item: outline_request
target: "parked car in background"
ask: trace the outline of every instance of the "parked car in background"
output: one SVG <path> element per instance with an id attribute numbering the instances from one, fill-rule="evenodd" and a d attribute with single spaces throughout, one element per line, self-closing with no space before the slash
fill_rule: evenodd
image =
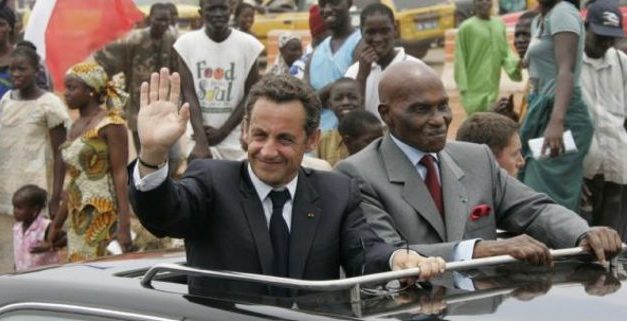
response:
<path id="1" fill-rule="evenodd" d="M 399 30 L 400 41 L 405 50 L 410 54 L 420 58 L 424 57 L 433 43 L 443 43 L 444 34 L 447 29 L 455 27 L 455 4 L 450 0 L 382 0 L 381 2 L 391 7 L 394 12 L 397 26 Z M 364 0 L 355 0 L 355 4 L 359 9 L 366 7 L 360 3 L 369 3 L 372 1 Z"/>
<path id="2" fill-rule="evenodd" d="M 452 320 L 596 320 L 613 321 L 624 320 L 627 309 L 626 269 L 627 260 L 621 259 L 609 268 L 593 263 L 587 263 L 571 258 L 558 259 L 553 268 L 532 266 L 522 263 L 508 263 L 490 266 L 480 265 L 447 273 L 429 283 L 422 283 L 419 287 L 401 288 L 396 281 L 363 284 L 350 290 L 330 289 L 337 282 L 315 285 L 328 290 L 315 290 L 289 297 L 260 296 L 243 293 L 189 294 L 187 286 L 188 277 L 210 274 L 223 280 L 246 277 L 263 284 L 269 284 L 269 276 L 193 269 L 177 263 L 185 262 L 184 252 L 163 252 L 131 253 L 88 262 L 41 268 L 20 273 L 0 275 L 0 321 L 20 321 L 24 320 L 51 321 L 87 320 L 92 321 L 131 320 L 153 321 L 192 320 Z M 467 281 L 463 291 L 453 280 L 460 279 Z M 297 283 L 302 280 L 288 279 Z"/>
<path id="3" fill-rule="evenodd" d="M 426 54 L 432 43 L 443 40 L 445 29 L 454 27 L 455 20 L 454 16 L 455 6 L 451 0 L 380 0 L 393 9 L 399 31 L 400 42 L 408 52 L 418 57 L 422 57 Z M 291 12 L 277 0 L 266 0 L 263 4 L 267 9 L 265 13 L 257 13 L 251 30 L 263 44 L 267 46 L 269 32 L 273 30 L 308 30 L 308 11 L 311 5 L 317 2 L 316 0 L 295 0 L 296 5 Z M 177 5 L 179 12 L 179 28 L 183 30 L 189 30 L 198 28 L 203 24 L 198 12 L 198 0 L 169 0 Z M 359 27 L 359 12 L 367 5 L 375 0 L 354 0 L 351 12 L 353 25 Z M 160 0 L 134 0 L 141 11 L 148 15 L 150 5 Z"/>

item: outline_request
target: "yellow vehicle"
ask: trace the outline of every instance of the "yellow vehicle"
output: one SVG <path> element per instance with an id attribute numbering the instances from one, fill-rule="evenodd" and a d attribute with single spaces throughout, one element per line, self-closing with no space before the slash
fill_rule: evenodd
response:
<path id="1" fill-rule="evenodd" d="M 455 24 L 455 4 L 450 0 L 382 0 L 381 2 L 387 5 L 393 9 L 395 16 L 401 43 L 407 52 L 421 59 L 425 55 L 433 43 L 443 41 L 445 31 L 450 28 L 454 28 Z M 362 2 L 369 4 L 373 0 L 356 0 L 357 7 Z"/>
<path id="2" fill-rule="evenodd" d="M 392 8 L 395 14 L 399 34 L 400 42 L 410 54 L 421 58 L 426 54 L 432 43 L 443 39 L 445 30 L 454 27 L 454 18 L 455 6 L 451 0 L 380 0 L 385 4 Z M 297 3 L 294 7 L 285 4 L 290 0 L 265 0 L 264 5 L 267 9 L 267 13 L 256 13 L 255 22 L 251 30 L 263 44 L 267 46 L 269 32 L 273 30 L 308 30 L 309 26 L 308 19 L 308 11 L 310 6 L 318 1 L 314 0 L 295 0 L 290 3 Z M 194 29 L 200 27 L 202 23 L 198 10 L 198 0 L 169 0 L 176 3 L 179 13 L 179 28 L 184 29 Z M 359 12 L 367 5 L 378 0 L 353 0 L 353 7 L 351 11 L 353 25 L 359 27 Z M 135 0 L 135 2 L 142 11 L 147 14 L 150 6 L 156 0 Z"/>
<path id="3" fill-rule="evenodd" d="M 418 57 L 424 57 L 433 42 L 443 40 L 445 30 L 454 27 L 454 20 L 455 6 L 451 0 L 381 0 L 381 2 L 389 6 L 394 11 L 401 43 L 409 53 Z M 257 14 L 252 29 L 253 33 L 266 45 L 268 32 L 276 29 L 299 30 L 308 30 L 308 9 L 316 0 L 302 0 L 298 1 L 297 12 Z M 352 21 L 354 26 L 359 27 L 359 14 L 362 9 L 376 0 L 353 0 L 354 6 L 351 10 Z"/>

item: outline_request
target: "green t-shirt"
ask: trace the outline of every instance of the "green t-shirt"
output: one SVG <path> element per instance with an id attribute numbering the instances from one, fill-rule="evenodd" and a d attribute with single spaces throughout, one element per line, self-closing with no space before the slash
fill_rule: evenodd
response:
<path id="1" fill-rule="evenodd" d="M 579 36 L 575 63 L 574 78 L 574 86 L 579 88 L 584 44 L 584 25 L 577 9 L 570 3 L 565 1 L 561 1 L 544 17 L 543 21 L 544 27 L 542 28 L 537 21 L 543 18 L 539 16 L 535 18 L 532 24 L 532 38 L 526 55 L 529 63 L 529 74 L 534 91 L 541 94 L 554 95 L 556 88 L 556 82 L 558 67 L 556 62 L 553 36 L 561 32 L 573 32 Z"/>

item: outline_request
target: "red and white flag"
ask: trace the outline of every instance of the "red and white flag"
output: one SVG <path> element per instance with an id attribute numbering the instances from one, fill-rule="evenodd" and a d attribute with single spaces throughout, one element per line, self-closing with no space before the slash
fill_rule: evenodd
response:
<path id="1" fill-rule="evenodd" d="M 67 70 L 73 65 L 84 60 L 91 54 L 113 40 L 122 36 L 132 28 L 135 23 L 143 19 L 143 15 L 131 0 L 47 0 L 36 2 L 25 31 L 25 39 L 34 43 L 37 47 L 39 55 L 45 60 L 54 82 L 55 89 L 63 90 L 63 78 Z"/>

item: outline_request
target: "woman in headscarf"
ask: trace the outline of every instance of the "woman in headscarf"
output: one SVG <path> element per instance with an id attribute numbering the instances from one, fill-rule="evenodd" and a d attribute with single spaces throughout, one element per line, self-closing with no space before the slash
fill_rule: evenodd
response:
<path id="1" fill-rule="evenodd" d="M 8 5 L 4 4 L 7 1 L 3 1 L 0 5 L 0 99 L 9 90 L 12 88 L 9 72 L 9 66 L 11 59 L 11 54 L 14 50 L 14 46 L 11 41 L 12 41 L 15 30 L 16 17 L 14 12 Z"/>
<path id="2" fill-rule="evenodd" d="M 80 63 L 70 68 L 64 80 L 66 89 L 65 99 L 69 108 L 78 110 L 80 116 L 71 127 L 67 141 L 62 148 L 62 154 L 70 179 L 60 211 L 55 215 L 53 227 L 49 232 L 48 240 L 54 240 L 56 232 L 61 229 L 68 215 L 70 219 L 67 232 L 68 244 L 68 261 L 74 262 L 106 255 L 106 248 L 115 237 L 124 253 L 132 249 L 127 192 L 127 177 L 128 145 L 127 130 L 124 119 L 120 116 L 120 110 L 128 95 L 117 88 L 110 82 L 103 68 L 95 63 Z"/>
<path id="3" fill-rule="evenodd" d="M 303 53 L 301 39 L 299 35 L 287 32 L 280 35 L 278 41 L 279 54 L 269 72 L 269 74 L 275 75 L 290 74 L 290 68 L 295 61 L 301 57 Z"/>

